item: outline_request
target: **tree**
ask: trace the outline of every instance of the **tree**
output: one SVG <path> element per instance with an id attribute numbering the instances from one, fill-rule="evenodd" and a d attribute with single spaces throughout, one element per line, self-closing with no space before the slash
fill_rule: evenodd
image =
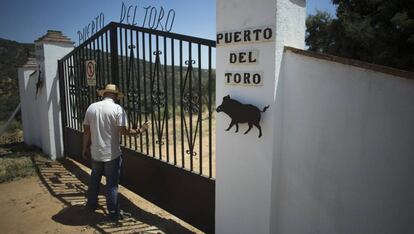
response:
<path id="1" fill-rule="evenodd" d="M 336 18 L 331 17 L 329 13 L 319 11 L 314 15 L 309 16 L 306 23 L 307 27 L 306 43 L 311 51 L 316 51 L 360 60 L 393 67 L 401 69 L 414 71 L 414 4 L 409 0 L 334 0 L 332 1 L 337 7 Z"/>

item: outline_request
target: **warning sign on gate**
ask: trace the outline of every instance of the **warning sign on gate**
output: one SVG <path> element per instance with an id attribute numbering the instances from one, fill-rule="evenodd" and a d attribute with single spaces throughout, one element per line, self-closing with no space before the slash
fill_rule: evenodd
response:
<path id="1" fill-rule="evenodd" d="M 85 61 L 86 71 L 86 77 L 88 86 L 96 86 L 96 64 L 95 60 L 87 60 Z"/>

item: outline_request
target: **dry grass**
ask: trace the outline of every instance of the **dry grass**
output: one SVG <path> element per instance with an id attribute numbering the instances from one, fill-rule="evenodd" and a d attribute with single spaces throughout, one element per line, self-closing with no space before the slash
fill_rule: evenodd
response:
<path id="1" fill-rule="evenodd" d="M 7 158 L 1 157 L 0 160 L 0 183 L 10 181 L 15 179 L 22 178 L 29 176 L 34 175 L 35 172 L 33 164 L 30 158 L 31 157 L 27 157 Z"/>
<path id="2" fill-rule="evenodd" d="M 0 146 L 0 183 L 9 181 L 30 176 L 35 174 L 35 169 L 31 159 L 33 148 L 25 146 L 22 142 L 12 142 L 12 140 L 21 139 L 22 131 L 17 131 L 3 137 Z"/>

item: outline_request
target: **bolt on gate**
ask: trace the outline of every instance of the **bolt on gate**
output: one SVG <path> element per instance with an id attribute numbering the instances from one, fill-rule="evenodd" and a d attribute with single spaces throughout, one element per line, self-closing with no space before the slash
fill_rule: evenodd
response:
<path id="1" fill-rule="evenodd" d="M 150 121 L 150 130 L 139 137 L 122 136 L 121 143 L 123 150 L 123 166 L 121 178 L 121 184 L 204 231 L 214 233 L 214 216 L 215 138 L 215 116 L 214 112 L 215 100 L 215 73 L 213 61 L 215 50 L 215 41 L 112 22 L 76 48 L 59 61 L 59 80 L 64 138 L 65 154 L 89 166 L 89 161 L 81 160 L 80 153 L 82 141 L 83 120 L 86 109 L 90 104 L 101 99 L 97 95 L 97 90 L 103 89 L 107 83 L 115 83 L 125 95 L 118 103 L 125 109 L 130 127 L 138 127 L 146 121 Z M 85 60 L 95 60 L 96 85 L 91 86 L 87 84 Z"/>

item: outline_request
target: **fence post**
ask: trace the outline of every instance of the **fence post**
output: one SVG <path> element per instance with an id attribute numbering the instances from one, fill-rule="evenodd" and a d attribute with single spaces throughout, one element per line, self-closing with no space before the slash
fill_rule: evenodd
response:
<path id="1" fill-rule="evenodd" d="M 118 60 L 118 47 L 117 28 L 116 24 L 111 23 L 110 32 L 110 38 L 111 58 L 111 81 L 119 87 L 119 70 L 118 65 L 119 67 Z"/>
<path id="2" fill-rule="evenodd" d="M 66 140 L 66 132 L 67 120 L 65 90 L 65 82 L 64 77 L 65 79 L 64 72 L 63 62 L 62 60 L 58 60 L 58 73 L 59 85 L 60 103 L 61 117 L 62 131 L 63 151 L 63 155 L 65 155 L 66 143 L 65 138 Z"/>

